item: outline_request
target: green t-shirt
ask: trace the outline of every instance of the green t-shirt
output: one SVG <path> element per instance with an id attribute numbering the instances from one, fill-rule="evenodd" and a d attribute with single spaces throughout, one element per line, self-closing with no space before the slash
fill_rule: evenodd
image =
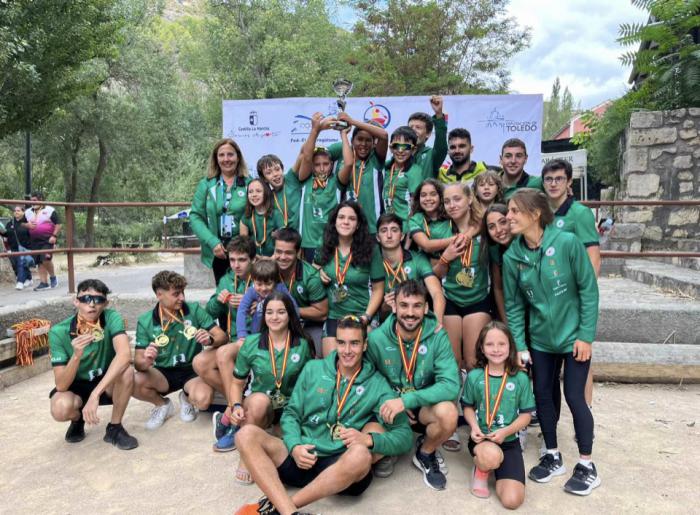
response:
<path id="1" fill-rule="evenodd" d="M 595 218 L 591 209 L 574 200 L 574 197 L 568 197 L 555 213 L 554 222 L 554 226 L 563 231 L 575 234 L 584 245 L 586 247 L 599 245 L 599 234 L 596 227 Z"/>
<path id="2" fill-rule="evenodd" d="M 463 273 L 463 267 L 460 256 L 451 262 L 446 276 L 443 280 L 444 293 L 446 298 L 461 307 L 469 306 L 485 299 L 489 293 L 489 272 L 487 263 L 481 263 L 479 259 L 481 240 L 481 236 L 477 236 L 472 239 L 473 245 L 469 265 L 464 272 L 473 278 L 472 283 L 470 287 L 458 283 L 458 274 Z"/>
<path id="3" fill-rule="evenodd" d="M 480 429 L 485 434 L 491 433 L 508 426 L 513 423 L 521 413 L 533 412 L 535 408 L 535 401 L 528 375 L 519 370 L 514 376 L 508 376 L 499 406 L 491 427 L 490 432 L 486 420 L 484 373 L 484 369 L 479 368 L 470 371 L 465 382 L 461 401 L 462 407 L 467 406 L 475 409 Z M 502 380 L 502 376 L 489 376 L 490 410 L 493 409 Z M 508 436 L 504 441 L 513 441 L 518 438 L 517 434 Z"/>
<path id="4" fill-rule="evenodd" d="M 253 372 L 253 379 L 251 383 L 251 392 L 256 393 L 264 393 L 269 395 L 276 389 L 275 382 L 275 377 L 272 370 L 268 342 L 260 340 L 260 332 L 246 337 L 235 361 L 234 376 L 241 380 L 247 379 L 250 373 Z M 291 396 L 296 380 L 307 362 L 312 359 L 311 347 L 305 339 L 297 339 L 291 343 L 287 359 L 287 363 L 280 390 L 283 395 L 288 398 Z M 282 372 L 285 350 L 274 350 L 278 378 Z"/>
<path id="5" fill-rule="evenodd" d="M 290 292 L 300 308 L 308 307 L 321 301 L 326 298 L 326 290 L 320 278 L 319 272 L 310 264 L 301 260 L 297 260 L 293 283 L 290 285 L 289 281 L 282 281 Z"/>
<path id="6" fill-rule="evenodd" d="M 403 249 L 401 272 L 397 271 L 396 267 L 383 260 L 385 273 L 384 277 L 385 285 L 384 289 L 385 293 L 391 292 L 397 285 L 407 280 L 416 280 L 422 283 L 426 278 L 434 275 L 432 267 L 427 258 L 421 253 Z"/>
<path id="7" fill-rule="evenodd" d="M 409 218 L 408 225 L 408 232 L 412 238 L 417 233 L 424 233 L 429 239 L 434 240 L 450 238 L 453 236 L 452 229 L 452 224 L 450 220 L 431 220 L 426 223 L 426 216 L 422 213 L 415 213 Z M 436 252 L 427 255 L 432 259 L 438 259 L 442 252 Z"/>
<path id="8" fill-rule="evenodd" d="M 386 163 L 384 170 L 383 191 L 384 211 L 388 213 L 395 213 L 403 222 L 403 230 L 405 233 L 408 229 L 407 223 L 409 216 L 411 197 L 422 181 L 422 170 L 420 166 L 415 163 L 406 171 L 396 169 L 392 173 L 393 160 Z"/>
<path id="9" fill-rule="evenodd" d="M 236 341 L 236 324 L 237 308 L 232 308 L 227 304 L 223 304 L 218 301 L 218 296 L 221 291 L 226 290 L 231 293 L 240 294 L 244 294 L 250 284 L 251 279 L 238 279 L 230 268 L 225 275 L 220 279 L 215 292 L 210 298 L 205 308 L 208 314 L 215 318 L 217 318 L 227 313 L 227 307 L 230 312 L 230 327 L 222 327 L 223 330 L 229 332 L 230 341 Z"/>
<path id="10" fill-rule="evenodd" d="M 524 188 L 532 188 L 542 190 L 543 188 L 541 176 L 532 176 L 523 171 L 523 173 L 517 183 L 513 185 L 503 187 L 503 199 L 507 202 L 517 190 Z"/>
<path id="11" fill-rule="evenodd" d="M 336 175 L 332 174 L 328 179 L 325 188 L 314 188 L 313 175 L 300 184 L 296 175 L 287 177 L 287 183 L 291 185 L 295 181 L 300 187 L 300 195 L 299 224 L 301 228 L 302 242 L 302 248 L 311 249 L 320 247 L 323 240 L 323 234 L 331 211 L 336 207 L 340 200 L 340 192 Z"/>
<path id="12" fill-rule="evenodd" d="M 438 118 L 433 115 L 432 118 L 434 126 L 434 147 L 430 147 L 424 146 L 417 151 L 414 158 L 421 168 L 423 180 L 430 178 L 435 178 L 447 155 L 447 122 L 444 117 Z"/>
<path id="13" fill-rule="evenodd" d="M 376 154 L 373 150 L 364 163 L 358 159 L 355 164 L 349 183 L 345 188 L 345 199 L 354 200 L 358 202 L 367 218 L 370 234 L 376 234 L 376 222 L 381 213 L 382 207 L 382 191 L 380 185 L 383 167 Z M 343 167 L 342 148 L 342 143 L 334 143 L 327 149 L 336 165 L 336 174 Z"/>
<path id="14" fill-rule="evenodd" d="M 326 288 L 329 305 L 329 311 L 328 318 L 337 320 L 347 315 L 354 315 L 359 316 L 365 313 L 370 299 L 370 282 L 384 281 L 384 271 L 381 253 L 377 244 L 373 249 L 372 257 L 370 265 L 358 266 L 353 260 L 348 268 L 342 288 L 338 286 L 335 265 L 335 260 L 333 256 L 322 268 L 331 279 L 331 283 Z M 342 275 L 348 256 L 344 256 L 339 253 L 339 268 Z M 336 293 L 338 289 L 344 289 L 346 292 L 342 300 Z"/>
<path id="15" fill-rule="evenodd" d="M 161 321 L 158 303 L 154 309 L 144 313 L 139 317 L 136 332 L 136 349 L 144 349 L 154 342 L 155 338 L 164 333 L 169 339 L 168 344 L 160 348 L 154 365 L 161 368 L 172 368 L 189 366 L 196 355 L 202 350 L 202 346 L 193 338 L 189 340 L 182 334 L 186 326 L 192 326 L 197 329 L 204 329 L 208 331 L 216 324 L 208 313 L 196 302 L 184 302 L 180 313 L 173 313 L 184 322 L 172 321 L 164 330 Z"/>
<path id="16" fill-rule="evenodd" d="M 283 187 L 278 191 L 273 191 L 273 210 L 282 221 L 283 225 L 299 231 L 300 227 L 299 223 L 300 219 L 301 184 L 298 180 L 296 172 L 291 168 L 285 173 Z"/>
<path id="17" fill-rule="evenodd" d="M 99 380 L 106 372 L 116 354 L 112 341 L 114 337 L 125 333 L 125 326 L 122 316 L 113 309 L 105 309 L 99 319 L 99 324 L 104 332 L 104 336 L 101 340 L 93 341 L 85 347 L 75 378 L 88 381 Z M 77 314 L 53 326 L 49 332 L 49 349 L 52 366 L 65 366 L 74 354 L 71 342 L 77 335 Z"/>
<path id="18" fill-rule="evenodd" d="M 242 221 L 248 229 L 249 237 L 255 241 L 257 254 L 269 257 L 273 255 L 274 251 L 274 240 L 271 234 L 277 230 L 284 227 L 283 218 L 279 211 L 273 211 L 271 217 L 267 217 L 254 211 L 252 218 L 246 218 Z"/>

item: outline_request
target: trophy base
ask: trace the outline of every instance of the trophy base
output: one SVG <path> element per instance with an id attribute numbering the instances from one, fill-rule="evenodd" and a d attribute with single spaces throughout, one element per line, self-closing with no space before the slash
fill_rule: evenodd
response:
<path id="1" fill-rule="evenodd" d="M 348 123 L 343 121 L 335 121 L 330 124 L 330 128 L 339 131 L 344 130 L 348 128 Z"/>

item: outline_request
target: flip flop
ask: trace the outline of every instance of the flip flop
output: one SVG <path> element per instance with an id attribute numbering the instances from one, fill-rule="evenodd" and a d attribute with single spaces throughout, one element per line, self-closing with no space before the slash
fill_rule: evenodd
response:
<path id="1" fill-rule="evenodd" d="M 479 498 L 486 498 L 490 497 L 490 493 L 488 487 L 488 481 L 489 473 L 481 471 L 474 465 L 472 473 L 472 478 L 471 493 L 475 496 Z"/>
<path id="2" fill-rule="evenodd" d="M 455 431 L 442 445 L 443 449 L 450 452 L 457 452 L 461 450 L 461 442 L 458 435 Z"/>
<path id="3" fill-rule="evenodd" d="M 235 476 L 235 482 L 241 485 L 245 486 L 252 485 L 253 481 L 249 471 L 245 469 L 239 467 L 236 471 Z"/>

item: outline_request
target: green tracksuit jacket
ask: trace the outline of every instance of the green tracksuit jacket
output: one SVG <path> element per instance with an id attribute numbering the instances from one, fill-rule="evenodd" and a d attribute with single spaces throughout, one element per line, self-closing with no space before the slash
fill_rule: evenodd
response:
<path id="1" fill-rule="evenodd" d="M 572 353 L 574 343 L 577 339 L 590 343 L 594 341 L 597 327 L 599 295 L 596 277 L 584 246 L 573 233 L 564 233 L 551 225 L 545 228 L 543 240 L 539 249 L 533 251 L 527 247 L 521 235 L 513 241 L 503 257 L 503 283 L 508 325 L 514 336 L 518 350 L 525 350 L 525 320 L 526 306 L 529 306 L 529 332 L 532 349 L 551 353 Z"/>
<path id="2" fill-rule="evenodd" d="M 406 409 L 415 409 L 425 406 L 431 406 L 443 401 L 454 401 L 459 396 L 460 386 L 458 367 L 446 331 L 442 329 L 436 333 L 437 320 L 432 313 L 428 313 L 423 322 L 423 328 L 412 385 L 408 382 L 403 366 L 396 333 L 396 316 L 392 313 L 380 327 L 369 335 L 367 356 L 378 370 L 384 375 L 396 391 L 406 386 L 412 386 L 417 390 L 400 394 Z M 405 342 L 407 360 L 412 354 L 415 342 Z"/>
<path id="3" fill-rule="evenodd" d="M 363 359 L 362 369 L 356 379 L 338 420 L 336 420 L 337 412 L 336 377 L 337 353 L 334 351 L 322 360 L 313 360 L 306 364 L 298 379 L 291 397 L 281 417 L 281 425 L 284 442 L 290 454 L 296 445 L 307 444 L 314 444 L 317 455 L 324 456 L 342 453 L 347 449 L 341 440 L 335 440 L 331 438 L 330 426 L 338 422 L 346 427 L 360 430 L 369 422 L 375 419 L 381 421 L 379 414 L 380 407 L 385 401 L 396 397 L 395 393 L 382 375 L 377 373 L 373 365 L 368 360 Z M 372 433 L 374 445 L 371 451 L 379 454 L 391 456 L 404 454 L 410 450 L 412 443 L 412 434 L 405 412 L 394 418 L 394 424 L 383 424 L 387 430 L 384 434 Z M 347 379 L 342 379 L 340 386 L 341 397 L 347 385 Z"/>
<path id="4" fill-rule="evenodd" d="M 422 180 L 430 178 L 436 178 L 439 170 L 447 155 L 447 122 L 443 115 L 440 119 L 433 116 L 434 134 L 435 134 L 434 147 L 429 147 L 424 145 L 415 153 L 415 162 L 421 167 L 422 173 Z"/>

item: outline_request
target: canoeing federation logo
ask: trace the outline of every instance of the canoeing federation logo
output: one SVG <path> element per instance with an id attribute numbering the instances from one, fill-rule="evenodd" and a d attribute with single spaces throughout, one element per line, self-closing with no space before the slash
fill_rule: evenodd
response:
<path id="1" fill-rule="evenodd" d="M 383 128 L 385 128 L 391 123 L 391 114 L 389 110 L 386 106 L 380 104 L 376 104 L 370 101 L 370 106 L 366 110 L 363 116 L 364 122 L 371 123 L 373 122 L 379 125 Z"/>

